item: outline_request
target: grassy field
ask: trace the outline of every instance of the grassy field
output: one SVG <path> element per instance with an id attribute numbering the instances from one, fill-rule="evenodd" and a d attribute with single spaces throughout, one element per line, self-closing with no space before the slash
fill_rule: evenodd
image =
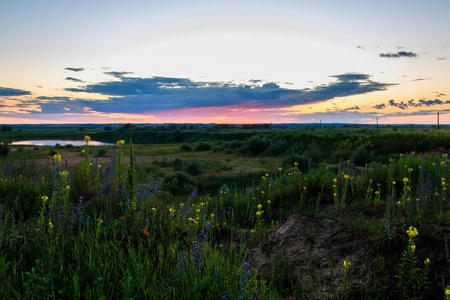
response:
<path id="1" fill-rule="evenodd" d="M 161 130 L 141 128 L 121 128 L 114 130 L 30 130 L 3 132 L 0 138 L 4 141 L 51 138 L 86 139 L 85 147 L 45 147 L 10 146 L 0 165 L 0 297 L 7 299 L 21 298 L 90 299 L 260 299 L 439 299 L 445 297 L 450 273 L 448 242 L 450 217 L 448 183 L 450 172 L 448 153 L 450 131 L 341 129 L 303 130 Z M 107 142 L 114 138 L 117 146 L 90 147 L 89 138 Z M 160 142 L 143 143 L 150 137 Z"/>

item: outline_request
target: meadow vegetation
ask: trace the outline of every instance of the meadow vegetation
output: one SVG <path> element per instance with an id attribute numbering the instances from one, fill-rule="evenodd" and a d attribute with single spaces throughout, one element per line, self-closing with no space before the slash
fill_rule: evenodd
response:
<path id="1" fill-rule="evenodd" d="M 448 244 L 450 213 L 449 191 L 450 177 L 450 132 L 445 130 L 345 129 L 294 129 L 272 130 L 265 126 L 259 129 L 214 128 L 210 129 L 182 128 L 140 128 L 125 126 L 119 129 L 97 130 L 60 130 L 41 132 L 47 138 L 85 139 L 84 147 L 58 146 L 54 147 L 0 146 L 0 298 L 111 299 L 297 299 L 436 299 L 450 296 L 450 266 Z M 322 267 L 321 254 L 312 250 L 299 263 L 278 241 L 290 236 L 309 245 L 318 245 L 326 224 L 346 233 L 345 238 L 338 235 L 321 249 L 328 259 L 326 271 Z M 304 224 L 318 224 L 317 231 L 300 233 L 281 230 L 294 214 Z M 20 139 L 43 138 L 38 130 L 8 131 L 1 132 L 0 139 L 7 142 Z M 361 254 L 355 247 L 341 248 L 355 241 L 370 245 L 371 251 Z M 99 141 L 114 142 L 115 146 L 90 147 L 91 138 Z M 262 263 L 262 254 L 270 255 L 270 261 Z"/>

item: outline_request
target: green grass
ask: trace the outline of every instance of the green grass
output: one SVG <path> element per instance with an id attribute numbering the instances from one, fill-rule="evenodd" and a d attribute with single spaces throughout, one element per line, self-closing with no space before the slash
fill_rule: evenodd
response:
<path id="1" fill-rule="evenodd" d="M 450 161 L 445 154 L 422 155 L 394 153 L 388 162 L 358 167 L 350 160 L 331 167 L 324 163 L 305 171 L 293 162 L 286 161 L 281 169 L 282 156 L 252 156 L 222 151 L 180 151 L 180 144 L 131 145 L 127 143 L 113 152 L 113 147 L 101 147 L 107 149 L 107 158 L 95 158 L 95 147 L 60 148 L 46 147 L 12 152 L 0 161 L 0 298 L 109 299 L 188 299 L 248 298 L 269 299 L 310 298 L 312 290 L 319 288 L 324 291 L 316 297 L 376 299 L 392 297 L 434 297 L 443 293 L 443 288 L 434 276 L 436 272 L 442 275 L 446 284 L 448 274 L 442 273 L 438 264 L 449 264 L 444 258 L 437 262 L 431 256 L 430 271 L 421 262 L 438 250 L 444 252 L 443 246 L 433 245 L 429 239 L 429 226 L 446 227 L 450 222 L 449 207 Z M 369 284 L 355 289 L 345 284 L 345 290 L 327 290 L 326 285 L 329 275 L 323 274 L 312 256 L 309 273 L 287 272 L 296 266 L 280 253 L 268 274 L 260 274 L 252 251 L 258 247 L 267 247 L 266 237 L 294 212 L 316 218 L 327 217 L 344 224 L 346 228 L 366 237 L 378 249 L 382 249 L 378 263 L 368 266 L 371 271 L 367 278 L 358 279 Z M 177 156 L 182 170 L 189 161 L 198 161 L 204 169 L 190 181 L 184 181 L 185 173 L 173 169 L 173 161 Z M 412 225 L 419 231 L 416 253 L 407 252 L 411 241 L 404 232 Z M 237 243 L 230 238 L 239 230 L 245 230 L 247 238 Z M 52 149 L 62 154 L 62 162 L 53 162 Z M 65 164 L 66 157 L 76 157 L 77 161 Z M 413 268 L 417 277 L 406 277 Z"/>

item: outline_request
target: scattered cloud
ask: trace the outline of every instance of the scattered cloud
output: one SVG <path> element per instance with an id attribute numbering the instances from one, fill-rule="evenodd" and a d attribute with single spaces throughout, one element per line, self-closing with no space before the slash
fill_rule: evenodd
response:
<path id="1" fill-rule="evenodd" d="M 438 58 L 436 59 L 438 60 L 446 60 L 446 58 L 442 57 Z"/>
<path id="2" fill-rule="evenodd" d="M 380 53 L 379 56 L 383 58 L 392 58 L 409 57 L 415 57 L 419 56 L 415 53 L 413 52 L 399 51 L 396 53 Z"/>
<path id="3" fill-rule="evenodd" d="M 65 80 L 73 81 L 74 82 L 83 83 L 84 81 L 80 79 L 72 77 L 66 77 Z"/>
<path id="4" fill-rule="evenodd" d="M 154 77 L 149 78 L 121 77 L 119 81 L 106 81 L 75 88 L 67 88 L 66 91 L 92 93 L 110 96 L 109 100 L 87 100 L 89 104 L 82 101 L 71 101 L 72 106 L 77 102 L 79 106 L 88 106 L 97 111 L 106 112 L 139 113 L 184 108 L 217 107 L 235 105 L 245 105 L 260 109 L 265 108 L 278 108 L 322 102 L 336 98 L 363 94 L 385 90 L 394 84 L 377 82 L 370 80 L 370 75 L 358 73 L 347 73 L 331 76 L 335 81 L 312 88 L 298 89 L 283 88 L 271 81 L 261 86 L 253 84 L 236 84 L 228 82 L 196 82 L 186 78 Z"/>
<path id="5" fill-rule="evenodd" d="M 387 107 L 387 106 L 396 107 L 401 109 L 404 110 L 410 107 L 428 107 L 436 105 L 449 104 L 450 100 L 444 101 L 437 99 L 431 100 L 421 99 L 417 101 L 417 102 L 413 99 L 410 100 L 405 102 L 403 101 L 398 102 L 392 99 L 393 100 L 389 100 L 387 104 L 384 103 L 376 105 L 372 108 L 379 109 L 383 109 Z"/>
<path id="6" fill-rule="evenodd" d="M 15 96 L 30 95 L 31 93 L 32 92 L 28 91 L 17 89 L 0 87 L 0 96 Z"/>
<path id="7" fill-rule="evenodd" d="M 133 72 L 127 72 L 121 71 L 123 72 L 115 71 L 111 71 L 109 72 L 104 72 L 104 74 L 112 76 L 116 78 L 120 78 L 119 79 L 125 76 L 125 75 L 134 74 Z"/>
<path id="8" fill-rule="evenodd" d="M 65 70 L 76 72 L 80 72 L 85 70 L 84 68 L 80 68 L 66 67 Z"/>

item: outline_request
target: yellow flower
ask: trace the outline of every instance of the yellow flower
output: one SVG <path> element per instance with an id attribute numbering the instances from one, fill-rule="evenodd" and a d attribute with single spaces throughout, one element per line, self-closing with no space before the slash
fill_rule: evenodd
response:
<path id="1" fill-rule="evenodd" d="M 395 185 L 396 183 L 397 182 L 393 181 L 392 184 Z"/>
<path id="2" fill-rule="evenodd" d="M 258 210 L 261 210 L 262 206 L 263 205 L 259 204 L 257 206 Z"/>
<path id="3" fill-rule="evenodd" d="M 414 252 L 416 248 L 416 245 L 414 244 L 412 244 L 411 247 L 410 247 L 412 252 Z"/>
<path id="4" fill-rule="evenodd" d="M 295 161 L 294 166 L 298 166 L 298 163 L 296 162 Z"/>
<path id="5" fill-rule="evenodd" d="M 61 160 L 62 159 L 60 154 L 58 153 L 54 155 L 53 158 L 56 164 L 60 164 L 59 163 Z"/>
<path id="6" fill-rule="evenodd" d="M 212 212 L 211 214 L 211 218 L 214 218 L 215 216 Z"/>
<path id="7" fill-rule="evenodd" d="M 69 190 L 70 188 L 70 186 L 68 185 L 66 185 L 66 189 Z"/>
<path id="8" fill-rule="evenodd" d="M 346 269 L 347 269 L 351 266 L 351 262 L 347 260 L 346 259 L 343 263 L 343 264 L 345 268 Z"/>
<path id="9" fill-rule="evenodd" d="M 125 141 L 123 140 L 119 140 L 118 142 L 117 140 L 117 145 L 120 146 L 125 144 Z"/>
<path id="10" fill-rule="evenodd" d="M 344 179 L 349 179 L 351 177 L 349 175 L 345 174 L 344 177 Z"/>
<path id="11" fill-rule="evenodd" d="M 410 229 L 406 231 L 408 232 L 407 233 L 410 238 L 416 237 L 418 234 L 418 232 L 416 228 L 412 226 L 408 228 Z"/>
<path id="12" fill-rule="evenodd" d="M 260 216 L 261 215 L 261 211 L 257 211 L 259 212 L 256 212 L 256 216 Z"/>
<path id="13" fill-rule="evenodd" d="M 42 196 L 41 198 L 44 203 L 48 200 L 48 197 L 46 196 Z"/>
<path id="14" fill-rule="evenodd" d="M 100 169 L 101 167 L 100 163 L 97 167 Z"/>
<path id="15" fill-rule="evenodd" d="M 156 211 L 156 208 L 154 207 L 153 206 L 152 211 Z"/>
<path id="16" fill-rule="evenodd" d="M 409 181 L 409 180 L 406 176 L 404 179 L 403 177 L 403 182 L 406 183 L 410 182 Z"/>
<path id="17" fill-rule="evenodd" d="M 50 220 L 49 225 L 50 229 L 54 228 L 53 227 L 53 225 L 51 221 Z"/>
<path id="18" fill-rule="evenodd" d="M 450 295 L 450 286 L 447 286 L 445 292 L 446 295 Z"/>
<path id="19" fill-rule="evenodd" d="M 62 177 L 67 178 L 68 174 L 69 174 L 67 170 L 65 170 L 60 173 Z"/>
<path id="20" fill-rule="evenodd" d="M 335 177 L 333 180 L 333 183 L 336 183 L 337 181 L 337 179 Z"/>
<path id="21" fill-rule="evenodd" d="M 267 200 L 267 203 L 270 204 L 272 202 L 269 200 Z"/>
<path id="22" fill-rule="evenodd" d="M 282 168 L 281 167 L 277 170 L 282 171 Z"/>
<path id="23" fill-rule="evenodd" d="M 85 136 L 84 139 L 84 140 L 86 144 L 90 141 L 90 137 L 89 136 Z"/>
<path id="24" fill-rule="evenodd" d="M 428 258 L 426 258 L 426 260 L 424 262 L 425 265 L 428 265 L 430 263 L 430 259 Z"/>
<path id="25" fill-rule="evenodd" d="M 265 174 L 265 177 L 269 177 L 269 174 Z"/>

